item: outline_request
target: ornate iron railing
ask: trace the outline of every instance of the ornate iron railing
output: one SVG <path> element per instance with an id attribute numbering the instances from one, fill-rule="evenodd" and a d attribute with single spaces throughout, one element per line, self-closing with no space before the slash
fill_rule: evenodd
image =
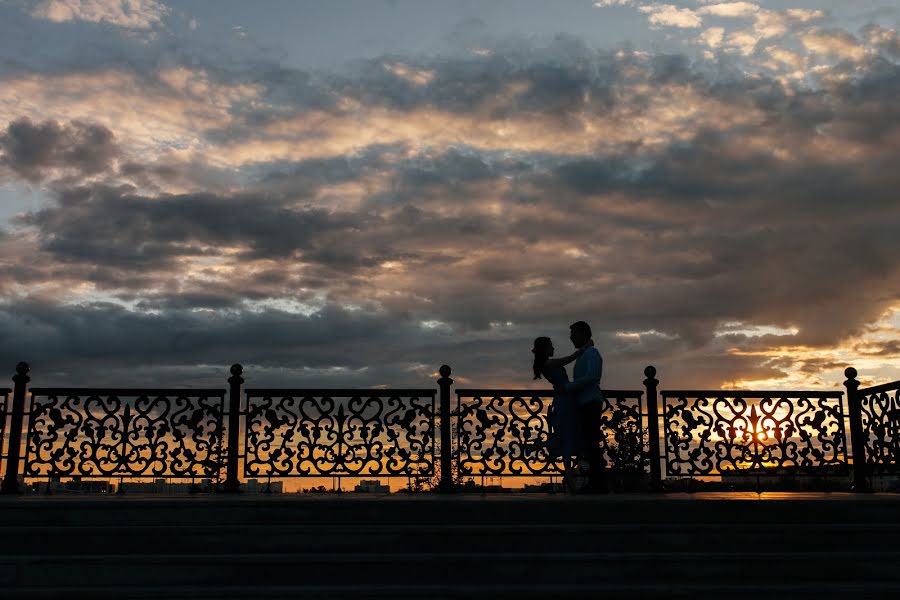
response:
<path id="1" fill-rule="evenodd" d="M 900 381 L 857 390 L 859 400 L 865 444 L 867 473 L 892 473 L 900 471 Z"/>
<path id="2" fill-rule="evenodd" d="M 550 414 L 553 392 L 541 390 L 496 390 L 458 389 L 457 393 L 456 428 L 456 448 L 457 468 L 460 476 L 536 476 L 561 474 L 564 466 L 551 458 L 548 446 L 552 434 Z M 631 462 L 642 467 L 643 428 L 642 419 L 642 391 L 604 390 L 605 397 L 602 420 L 604 457 L 611 465 Z"/>
<path id="3" fill-rule="evenodd" d="M 216 478 L 223 467 L 222 448 L 224 390 L 38 388 L 32 388 L 24 468 L 25 476 L 78 476 Z"/>
<path id="4" fill-rule="evenodd" d="M 666 474 L 670 476 L 693 476 L 750 473 L 761 474 L 812 472 L 831 473 L 847 471 L 847 444 L 841 393 L 805 391 L 797 392 L 773 391 L 662 391 Z"/>
<path id="5" fill-rule="evenodd" d="M 364 390 L 328 389 L 246 389 L 245 451 L 244 476 L 303 477 L 378 475 L 382 476 L 405 475 L 433 476 L 435 468 L 435 389 L 378 389 Z"/>
<path id="6" fill-rule="evenodd" d="M 323 477 L 398 476 L 439 481 L 440 491 L 450 491 L 467 476 L 551 476 L 563 473 L 563 462 L 550 457 L 552 391 L 458 389 L 456 412 L 451 411 L 451 368 L 442 365 L 437 390 L 243 389 L 242 366 L 232 365 L 226 410 L 224 390 L 33 388 L 28 409 L 29 364 L 17 364 L 13 390 L 0 387 L 0 458 L 3 462 L 2 493 L 19 493 L 22 477 L 207 478 L 219 481 L 225 472 L 224 492 L 240 490 L 240 477 Z M 853 468 L 852 490 L 871 490 L 871 475 L 900 472 L 900 382 L 860 389 L 855 368 L 846 368 L 847 412 L 840 392 L 670 391 L 659 393 L 655 367 L 645 369 L 644 391 L 606 390 L 601 423 L 604 455 L 608 465 L 622 473 L 649 470 L 649 490 L 661 490 L 663 477 L 719 476 L 732 474 L 781 475 L 840 475 Z"/>

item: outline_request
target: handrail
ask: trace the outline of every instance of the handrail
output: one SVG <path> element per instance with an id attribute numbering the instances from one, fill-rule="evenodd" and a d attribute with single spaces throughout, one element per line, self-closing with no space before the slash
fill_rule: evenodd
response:
<path id="1" fill-rule="evenodd" d="M 715 397 L 731 397 L 744 396 L 754 398 L 774 397 L 787 398 L 832 398 L 837 399 L 843 397 L 843 392 L 817 391 L 813 390 L 807 391 L 782 390 L 778 391 L 766 390 L 762 391 L 758 390 L 664 390 L 659 392 L 665 396 L 669 397 L 677 395 L 690 396 Z"/>
<path id="2" fill-rule="evenodd" d="M 887 391 L 891 391 L 895 390 L 900 389 L 900 380 L 895 381 L 866 388 L 861 388 L 856 391 L 862 395 L 867 395 Z"/>
<path id="3" fill-rule="evenodd" d="M 407 389 L 383 388 L 256 388 L 245 389 L 245 394 L 250 397 L 267 396 L 323 396 L 352 397 L 369 395 L 373 397 L 378 396 L 396 395 L 407 396 L 433 396 L 437 394 L 437 389 Z"/>
<path id="4" fill-rule="evenodd" d="M 475 389 L 466 388 L 456 390 L 457 395 L 465 397 L 491 395 L 494 397 L 523 396 L 531 395 L 536 396 L 551 396 L 555 393 L 553 389 L 546 390 L 530 389 Z M 625 390 L 601 389 L 602 393 L 617 396 L 628 396 L 637 397 L 644 394 L 644 390 Z"/>
<path id="5" fill-rule="evenodd" d="M 133 396 L 170 396 L 174 395 L 195 396 L 210 396 L 225 395 L 225 388 L 211 389 L 177 388 L 90 388 L 68 387 L 33 387 L 29 389 L 32 395 L 42 396 L 47 395 L 60 395 L 64 394 L 75 395 Z"/>

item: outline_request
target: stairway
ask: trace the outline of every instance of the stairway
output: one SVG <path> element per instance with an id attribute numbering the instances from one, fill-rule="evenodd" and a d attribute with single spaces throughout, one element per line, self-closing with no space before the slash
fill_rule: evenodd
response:
<path id="1" fill-rule="evenodd" d="M 165 498 L 156 497 L 40 498 L 0 498 L 0 598 L 373 598 L 533 598 L 638 596 L 652 598 L 835 598 L 853 594 L 876 598 L 900 593 L 900 549 L 900 497 L 891 495 L 663 495 L 576 497 L 538 495 L 369 497 L 348 494 L 342 497 L 308 495 Z"/>

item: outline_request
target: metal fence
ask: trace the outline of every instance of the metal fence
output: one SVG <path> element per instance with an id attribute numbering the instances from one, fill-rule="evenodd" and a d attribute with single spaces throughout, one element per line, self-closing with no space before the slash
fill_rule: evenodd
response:
<path id="1" fill-rule="evenodd" d="M 900 381 L 886 384 L 858 390 L 856 394 L 859 400 L 862 430 L 865 443 L 866 475 L 881 473 L 900 473 Z"/>
<path id="2" fill-rule="evenodd" d="M 663 437 L 665 441 L 665 464 L 667 476 L 693 476 L 772 473 L 785 474 L 833 472 L 848 472 L 847 447 L 841 393 L 805 391 L 795 392 L 763 391 L 668 391 L 662 393 L 663 409 Z"/>
<path id="3" fill-rule="evenodd" d="M 273 477 L 388 476 L 415 474 L 423 476 L 435 474 L 435 390 L 267 389 L 246 390 L 244 475 Z"/>
<path id="4" fill-rule="evenodd" d="M 551 411 L 553 392 L 537 390 L 492 390 L 458 389 L 455 429 L 457 443 L 455 447 L 459 476 L 532 476 L 559 475 L 565 470 L 560 461 L 554 458 L 550 450 L 550 442 L 553 436 Z M 611 465 L 629 463 L 641 465 L 643 431 L 642 390 L 603 390 L 602 424 L 603 432 L 601 439 L 605 461 Z"/>
<path id="5" fill-rule="evenodd" d="M 32 388 L 24 463 L 24 476 L 139 477 L 218 478 L 222 463 L 222 438 L 225 389 L 207 389 L 183 390 L 159 389 Z"/>
<path id="6" fill-rule="evenodd" d="M 23 478 L 84 477 L 141 478 L 206 478 L 221 483 L 225 492 L 240 491 L 243 477 L 426 477 L 442 491 L 452 491 L 462 478 L 483 476 L 553 476 L 563 473 L 562 462 L 551 456 L 553 392 L 540 390 L 456 389 L 456 410 L 451 410 L 451 367 L 441 366 L 437 389 L 244 389 L 243 367 L 232 365 L 228 389 L 28 388 L 30 366 L 18 364 L 12 390 L 0 388 L 0 455 L 4 472 L 2 492 L 17 493 Z M 900 381 L 860 390 L 855 369 L 846 369 L 846 401 L 842 392 L 659 391 L 655 367 L 646 367 L 642 390 L 604 390 L 601 440 L 606 464 L 614 470 L 639 472 L 650 490 L 662 490 L 664 479 L 769 474 L 852 475 L 852 490 L 867 490 L 872 476 L 900 471 Z"/>

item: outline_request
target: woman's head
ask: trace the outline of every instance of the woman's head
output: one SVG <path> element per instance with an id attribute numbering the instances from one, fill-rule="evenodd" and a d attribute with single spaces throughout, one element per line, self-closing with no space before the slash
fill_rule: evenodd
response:
<path id="1" fill-rule="evenodd" d="M 542 336 L 535 339 L 532 351 L 534 355 L 534 361 L 533 368 L 535 380 L 541 378 L 541 370 L 548 359 L 553 356 L 554 348 L 551 339 L 548 337 Z"/>

